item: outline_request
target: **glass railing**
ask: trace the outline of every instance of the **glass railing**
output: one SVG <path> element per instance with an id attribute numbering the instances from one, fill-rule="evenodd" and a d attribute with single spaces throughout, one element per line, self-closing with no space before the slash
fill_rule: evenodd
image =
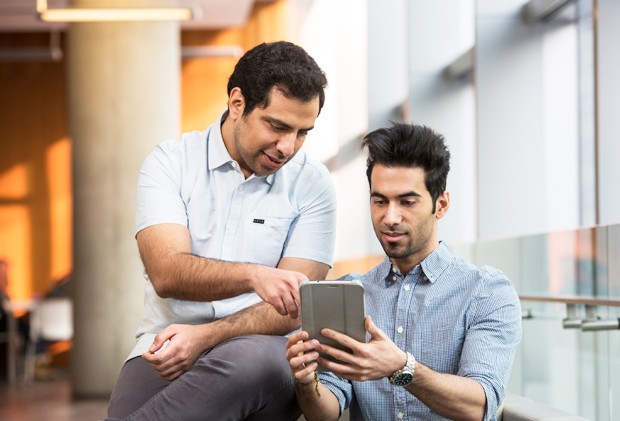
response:
<path id="1" fill-rule="evenodd" d="M 537 235 L 451 247 L 456 254 L 479 265 L 490 265 L 502 270 L 513 282 L 522 300 L 523 318 L 523 338 L 516 357 L 507 391 L 518 394 L 585 418 L 598 421 L 620 420 L 620 333 L 618 321 L 620 317 L 620 225 L 607 226 Z"/>

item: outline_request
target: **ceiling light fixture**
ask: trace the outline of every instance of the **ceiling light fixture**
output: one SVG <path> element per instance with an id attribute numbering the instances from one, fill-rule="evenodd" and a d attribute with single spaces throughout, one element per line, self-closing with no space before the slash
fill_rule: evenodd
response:
<path id="1" fill-rule="evenodd" d="M 42 21 L 51 22 L 91 22 L 114 21 L 177 21 L 193 19 L 199 14 L 199 10 L 190 8 L 53 8 L 49 9 L 47 6 L 47 0 L 37 0 L 37 14 Z"/>

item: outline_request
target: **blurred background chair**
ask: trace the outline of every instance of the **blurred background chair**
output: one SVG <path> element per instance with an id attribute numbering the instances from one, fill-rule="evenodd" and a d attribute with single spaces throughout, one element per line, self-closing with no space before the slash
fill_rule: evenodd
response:
<path id="1" fill-rule="evenodd" d="M 48 297 L 40 301 L 32 310 L 30 317 L 30 339 L 27 346 L 25 360 L 24 379 L 25 383 L 31 383 L 35 378 L 35 372 L 37 365 L 37 358 L 41 350 L 46 351 L 47 347 L 52 343 L 64 341 L 71 341 L 73 337 L 73 306 L 70 297 Z"/>
<path id="2" fill-rule="evenodd" d="M 0 354 L 7 359 L 1 363 L 3 369 L 6 373 L 6 379 L 10 385 L 15 385 L 17 378 L 17 355 L 19 347 L 19 339 L 18 335 L 17 322 L 13 315 L 8 298 L 0 292 L 0 346 L 4 346 Z"/>
<path id="3" fill-rule="evenodd" d="M 8 293 L 8 270 L 9 266 L 6 260 L 0 258 L 0 359 L 0 372 L 6 379 L 9 385 L 15 385 L 17 379 L 18 353 L 24 341 L 20 334 L 17 320 L 14 315 Z"/>

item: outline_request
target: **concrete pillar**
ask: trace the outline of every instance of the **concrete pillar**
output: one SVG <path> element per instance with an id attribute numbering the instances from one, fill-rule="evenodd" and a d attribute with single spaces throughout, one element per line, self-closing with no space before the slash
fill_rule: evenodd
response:
<path id="1" fill-rule="evenodd" d="M 75 23 L 70 26 L 67 56 L 68 62 L 70 132 L 73 144 L 74 190 L 74 273 L 72 294 L 74 301 L 74 344 L 71 356 L 73 391 L 76 397 L 108 396 L 114 385 L 123 362 L 133 345 L 135 331 L 143 310 L 143 271 L 134 237 L 134 201 L 136 181 L 140 165 L 146 155 L 160 140 L 178 136 L 180 107 L 180 47 L 179 22 L 117 22 L 113 23 Z M 107 6 L 111 3 L 88 1 L 90 7 Z M 139 1 L 124 1 L 123 6 L 143 6 Z"/>

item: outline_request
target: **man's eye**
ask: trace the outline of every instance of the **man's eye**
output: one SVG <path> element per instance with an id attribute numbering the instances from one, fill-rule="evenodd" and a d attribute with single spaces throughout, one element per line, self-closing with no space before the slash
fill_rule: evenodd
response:
<path id="1" fill-rule="evenodd" d="M 376 205 L 380 206 L 381 205 L 385 204 L 385 201 L 384 200 L 380 200 L 376 199 L 378 200 L 373 200 L 373 204 Z"/>
<path id="2" fill-rule="evenodd" d="M 276 131 L 282 131 L 286 130 L 286 128 L 282 126 L 272 123 L 271 124 L 271 128 Z"/>
<path id="3" fill-rule="evenodd" d="M 406 200 L 408 201 L 402 201 L 403 206 L 412 206 L 417 202 L 410 200 Z"/>

